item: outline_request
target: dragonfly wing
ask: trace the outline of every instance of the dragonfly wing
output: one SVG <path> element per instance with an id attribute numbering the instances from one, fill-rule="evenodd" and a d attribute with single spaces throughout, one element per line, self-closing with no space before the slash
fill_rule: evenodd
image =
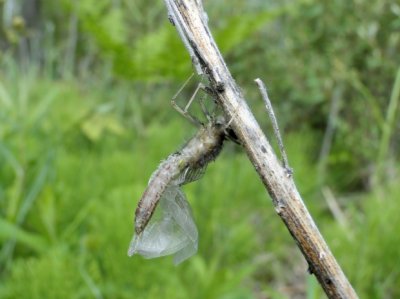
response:
<path id="1" fill-rule="evenodd" d="M 159 207 L 156 208 L 155 214 L 140 235 L 134 235 L 128 250 L 128 256 L 138 253 L 146 258 L 153 258 L 167 255 L 174 254 L 174 263 L 178 264 L 192 255 L 197 251 L 198 234 L 197 229 L 193 221 L 189 204 L 186 200 L 184 193 L 175 185 L 167 188 L 160 200 Z"/>
<path id="2" fill-rule="evenodd" d="M 165 193 L 169 194 L 160 204 L 165 213 L 169 213 L 179 227 L 189 239 L 193 242 L 197 242 L 198 238 L 198 231 L 193 219 L 191 208 L 189 204 L 183 191 L 179 188 L 168 188 Z"/>
<path id="3" fill-rule="evenodd" d="M 186 196 L 180 188 L 176 188 L 172 189 L 167 189 L 167 193 L 171 191 L 170 196 L 166 197 L 166 199 L 160 203 L 162 209 L 170 214 L 179 228 L 176 232 L 180 235 L 184 236 L 185 244 L 180 250 L 175 253 L 174 258 L 174 263 L 178 264 L 191 256 L 197 252 L 198 242 L 198 231 L 193 219 L 191 208 L 189 204 L 186 199 Z"/>
<path id="4" fill-rule="evenodd" d="M 149 223 L 140 235 L 135 234 L 132 240 L 129 248 L 128 255 L 131 256 L 136 253 L 141 255 L 146 258 L 154 258 L 172 254 L 180 250 L 189 243 L 189 239 L 185 238 L 183 239 L 173 233 L 175 224 L 173 223 L 173 219 L 163 219 L 162 221 Z"/>
<path id="5" fill-rule="evenodd" d="M 204 167 L 196 168 L 187 167 L 180 175 L 175 181 L 174 183 L 178 185 L 182 185 L 201 179 L 205 173 L 207 166 L 202 166 Z"/>

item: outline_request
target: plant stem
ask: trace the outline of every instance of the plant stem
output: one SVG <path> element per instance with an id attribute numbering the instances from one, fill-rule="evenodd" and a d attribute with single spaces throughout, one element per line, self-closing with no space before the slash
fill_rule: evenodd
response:
<path id="1" fill-rule="evenodd" d="M 205 76 L 209 81 L 210 87 L 215 93 L 215 99 L 222 108 L 230 122 L 231 127 L 240 141 L 271 197 L 277 213 L 281 218 L 298 245 L 309 265 L 309 272 L 315 274 L 320 284 L 329 298 L 359 298 L 356 294 L 330 250 L 311 217 L 299 194 L 292 178 L 287 172 L 275 155 L 271 146 L 251 112 L 239 88 L 232 77 L 214 40 L 207 25 L 206 15 L 202 8 L 200 0 L 165 0 L 168 11 L 169 18 L 186 41 L 185 46 L 189 45 L 196 59 L 192 61 L 199 64 Z"/>
<path id="2" fill-rule="evenodd" d="M 388 153 L 390 142 L 391 137 L 394 129 L 396 117 L 396 112 L 398 108 L 399 104 L 400 96 L 400 68 L 399 66 L 396 76 L 394 84 L 392 90 L 389 105 L 387 109 L 385 122 L 383 124 L 382 132 L 382 136 L 379 148 L 377 162 L 376 170 L 374 178 L 374 183 L 379 185 L 383 179 L 383 171 L 385 163 L 388 158 Z"/>

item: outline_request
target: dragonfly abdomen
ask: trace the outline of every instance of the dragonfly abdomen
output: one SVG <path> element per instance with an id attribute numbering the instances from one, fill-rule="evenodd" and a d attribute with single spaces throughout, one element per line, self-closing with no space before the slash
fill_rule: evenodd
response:
<path id="1" fill-rule="evenodd" d="M 225 132 L 223 127 L 214 123 L 210 123 L 199 130 L 199 132 L 190 140 L 186 144 L 180 151 L 170 155 L 165 161 L 164 160 L 153 174 L 145 191 L 138 204 L 135 214 L 135 230 L 138 235 L 143 231 L 151 218 L 160 199 L 168 186 L 173 185 L 179 186 L 196 180 L 201 178 L 208 163 L 214 160 L 218 155 L 222 149 L 223 143 L 225 138 Z"/>
<path id="2" fill-rule="evenodd" d="M 155 209 L 162 195 L 165 191 L 167 187 L 175 177 L 176 178 L 180 173 L 179 161 L 181 158 L 179 152 L 171 155 L 164 161 L 160 165 L 157 169 L 152 175 L 148 185 L 139 202 L 137 208 L 135 212 L 135 230 L 137 234 L 140 234 L 146 226 L 154 212 Z"/>

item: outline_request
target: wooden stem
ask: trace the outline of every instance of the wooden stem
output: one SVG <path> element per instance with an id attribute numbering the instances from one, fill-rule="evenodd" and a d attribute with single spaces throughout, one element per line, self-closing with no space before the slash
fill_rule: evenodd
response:
<path id="1" fill-rule="evenodd" d="M 329 298 L 358 298 L 356 294 L 330 250 L 315 224 L 301 198 L 292 178 L 277 159 L 269 143 L 250 110 L 239 88 L 233 79 L 211 34 L 207 24 L 207 16 L 202 7 L 201 0 L 164 0 L 167 7 L 170 21 L 177 29 L 192 58 L 192 62 L 199 73 L 203 73 L 210 82 L 210 87 L 216 92 L 215 97 L 218 103 L 223 109 L 227 116 L 232 118 L 231 126 L 243 145 L 246 152 L 272 199 L 276 212 L 281 218 L 287 227 L 307 261 L 309 266 L 309 272 L 314 274 Z"/>

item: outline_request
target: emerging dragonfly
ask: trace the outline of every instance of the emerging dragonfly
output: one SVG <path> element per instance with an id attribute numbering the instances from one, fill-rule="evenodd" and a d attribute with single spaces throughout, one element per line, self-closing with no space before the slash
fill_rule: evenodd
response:
<path id="1" fill-rule="evenodd" d="M 209 162 L 214 161 L 222 149 L 224 141 L 229 138 L 235 141 L 235 136 L 224 117 L 214 117 L 209 114 L 201 98 L 200 105 L 208 120 L 207 125 L 188 113 L 188 109 L 199 90 L 205 88 L 200 84 L 183 110 L 173 100 L 172 104 L 175 109 L 190 121 L 199 127 L 197 134 L 191 139 L 178 151 L 172 154 L 160 164 L 156 171 L 152 174 L 147 187 L 138 204 L 135 214 L 135 233 L 128 249 L 128 255 L 131 256 L 136 253 L 148 258 L 152 258 L 174 254 L 174 263 L 178 264 L 197 252 L 198 234 L 196 226 L 193 220 L 190 207 L 183 192 L 180 187 L 183 185 L 201 178 Z M 177 93 L 181 91 L 185 84 Z"/>

